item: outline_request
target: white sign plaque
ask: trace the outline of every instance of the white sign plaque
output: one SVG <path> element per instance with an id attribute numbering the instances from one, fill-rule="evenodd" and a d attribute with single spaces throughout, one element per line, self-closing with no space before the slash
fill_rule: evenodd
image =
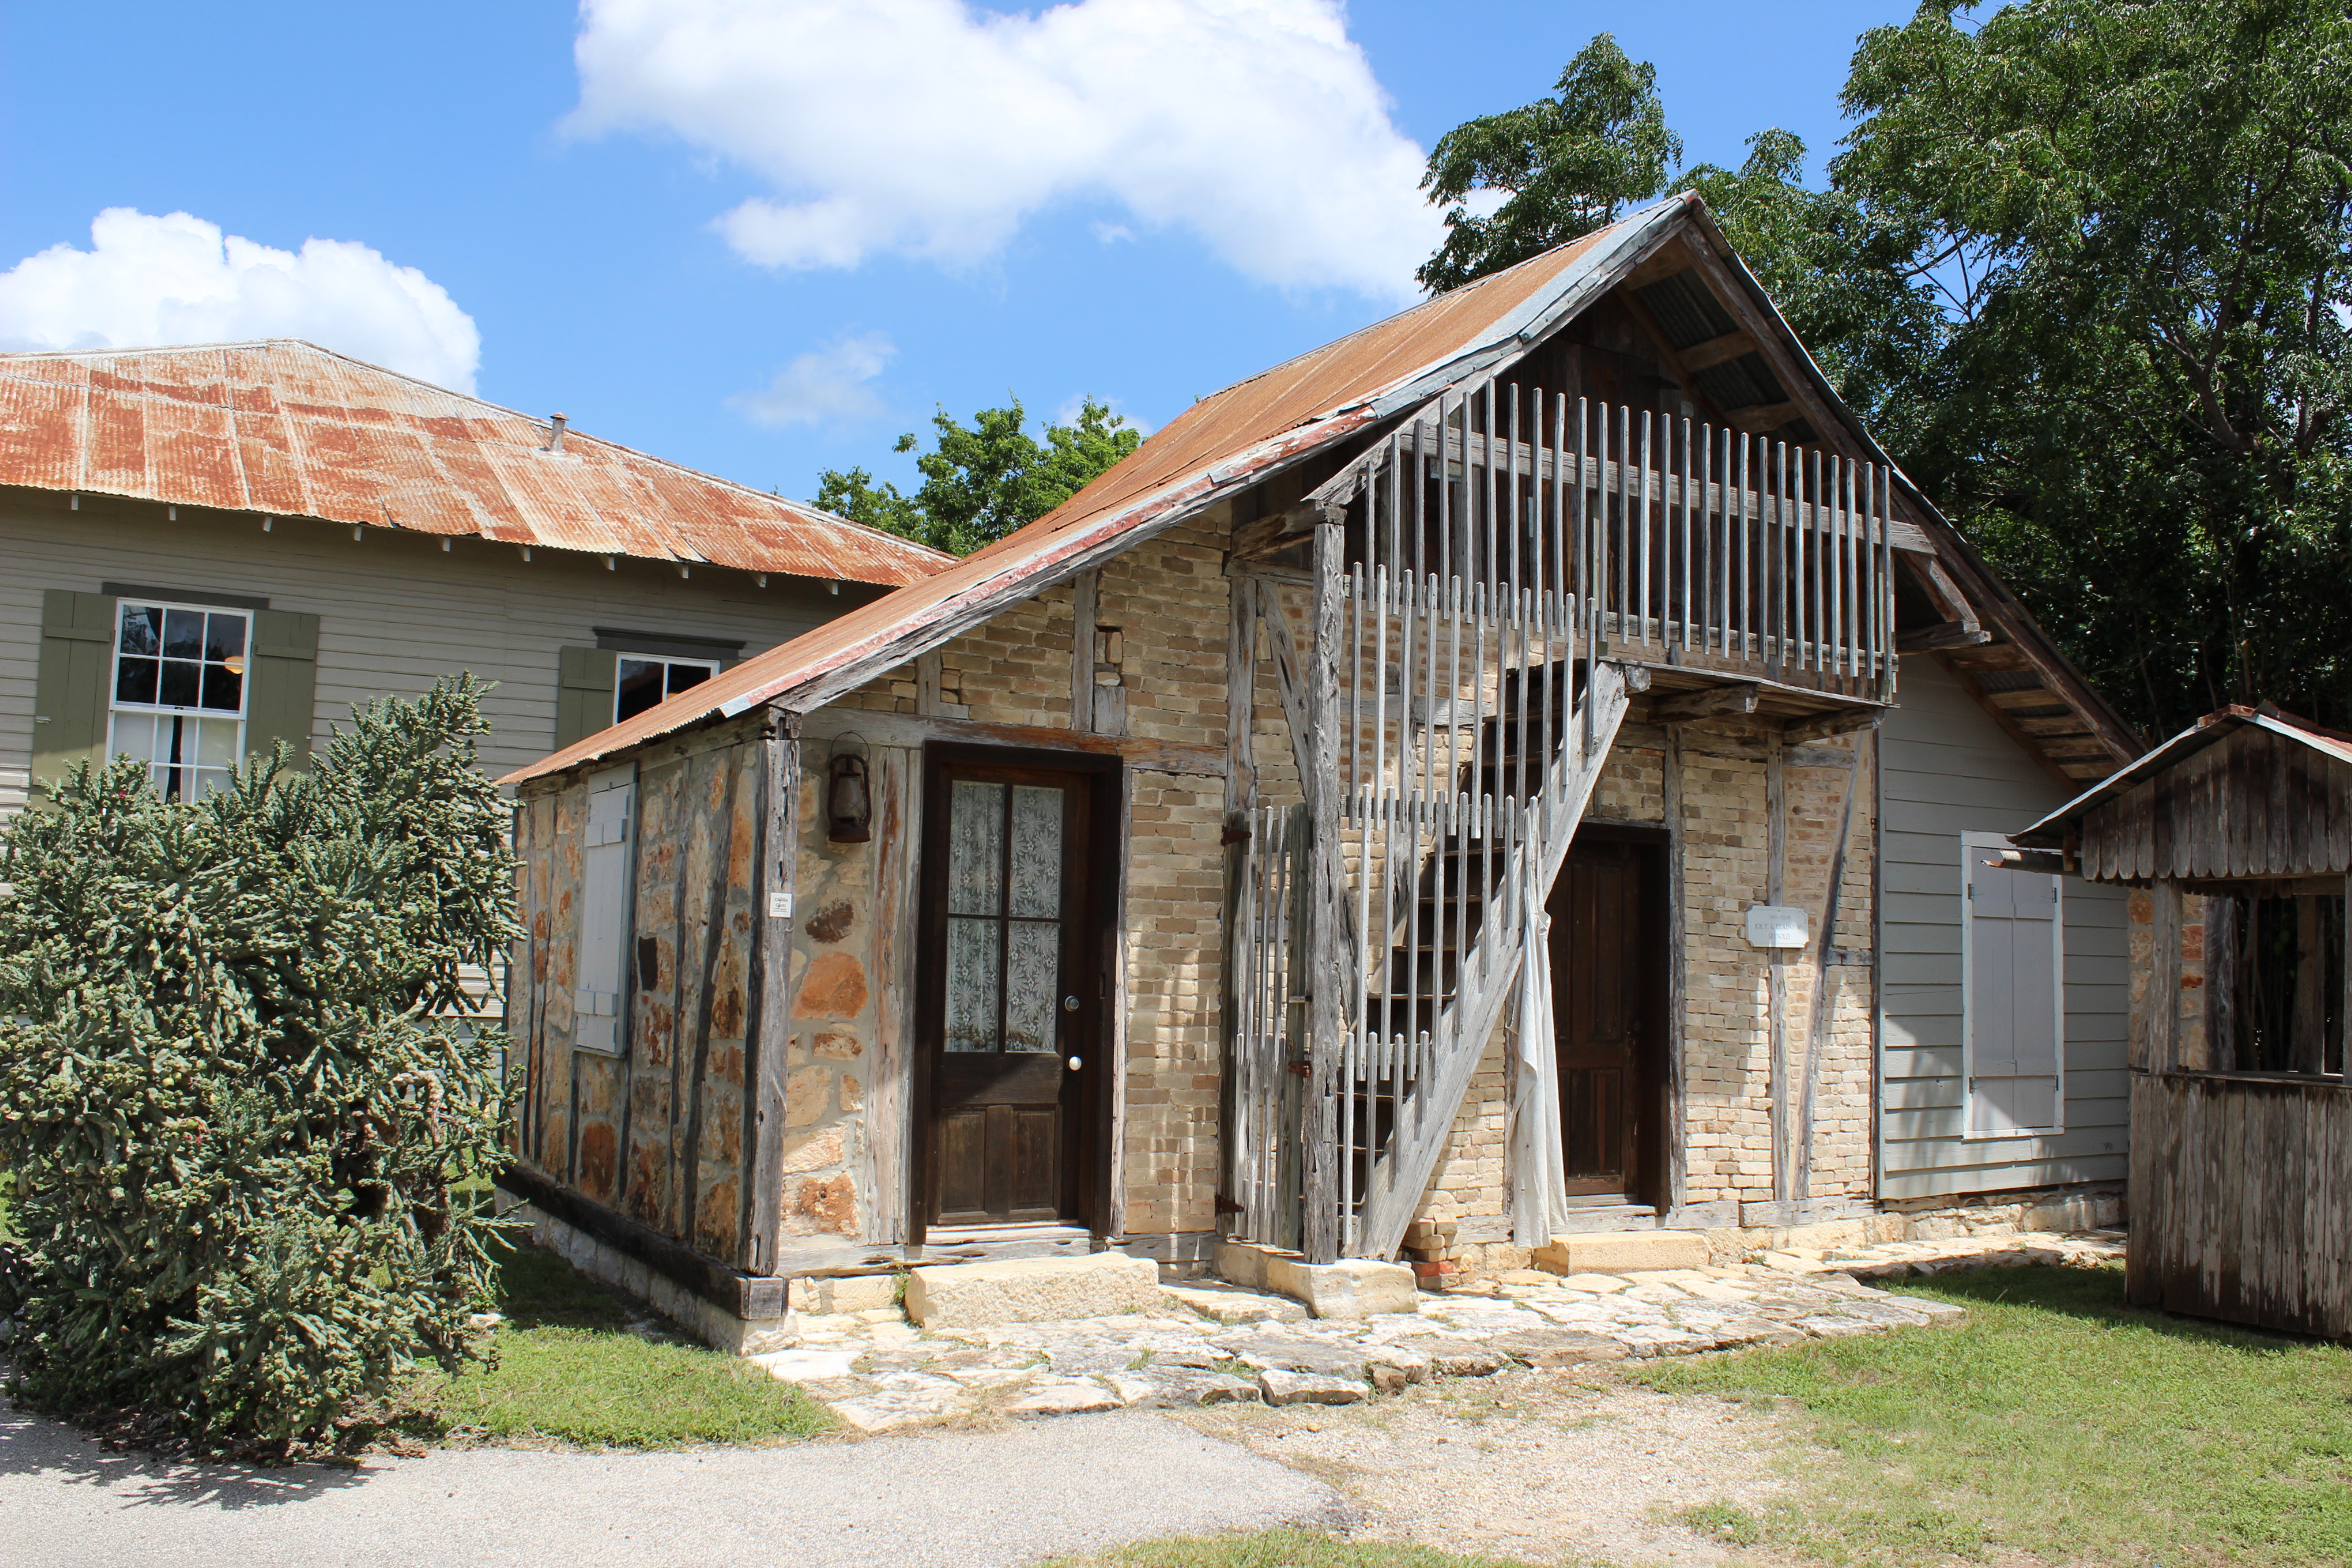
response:
<path id="1" fill-rule="evenodd" d="M 1801 949 L 1809 942 L 1809 912 L 1803 907 L 1762 905 L 1749 906 L 1746 912 L 1747 938 L 1752 946 L 1766 949 Z"/>

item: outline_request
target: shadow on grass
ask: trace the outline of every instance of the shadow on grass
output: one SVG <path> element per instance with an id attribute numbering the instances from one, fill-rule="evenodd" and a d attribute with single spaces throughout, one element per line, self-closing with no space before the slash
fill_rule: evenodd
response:
<path id="1" fill-rule="evenodd" d="M 1888 1288 L 1895 1294 L 1923 1294 L 1958 1304 L 2024 1308 L 2063 1315 L 2112 1328 L 2127 1325 L 2154 1334 L 2246 1353 L 2278 1355 L 2328 1342 L 2315 1338 L 2276 1332 L 2130 1305 L 2126 1300 L 2124 1273 L 2120 1268 L 2062 1268 L 2029 1265 L 1968 1271 L 1892 1283 Z"/>

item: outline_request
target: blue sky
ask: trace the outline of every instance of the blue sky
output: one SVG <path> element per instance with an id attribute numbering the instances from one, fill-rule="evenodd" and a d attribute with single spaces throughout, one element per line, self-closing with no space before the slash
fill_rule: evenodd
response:
<path id="1" fill-rule="evenodd" d="M 1409 303 L 1422 214 L 1410 185 L 1427 145 L 1460 121 L 1537 98 L 1596 30 L 1652 62 L 1689 160 L 1737 161 L 1745 137 L 1772 123 L 1799 132 L 1821 159 L 1843 132 L 1835 100 L 1858 32 L 1909 15 L 1903 3 L 1806 5 L 1351 4 L 1341 16 L 1318 0 L 1098 0 L 1054 16 L 937 0 L 877 0 L 828 29 L 798 0 L 609 0 L 593 16 L 559 5 L 26 5 L 0 12 L 0 340 L 14 347 L 287 331 L 459 383 L 468 369 L 478 395 L 756 486 L 812 496 L 821 468 L 858 464 L 903 479 L 889 442 L 941 404 L 961 416 L 1014 393 L 1046 416 L 1090 392 L 1154 426 L 1200 395 Z M 181 214 L 276 251 L 232 304 L 174 307 L 192 276 L 228 276 L 202 228 L 119 227 L 101 247 L 90 226 L 104 208 Z"/>

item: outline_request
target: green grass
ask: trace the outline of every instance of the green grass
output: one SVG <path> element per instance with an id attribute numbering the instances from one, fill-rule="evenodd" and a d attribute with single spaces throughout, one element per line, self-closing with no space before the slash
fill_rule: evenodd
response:
<path id="1" fill-rule="evenodd" d="M 527 1245 L 515 1247 L 500 1265 L 499 1308 L 508 1320 L 496 1330 L 497 1367 L 470 1370 L 455 1380 L 427 1379 L 415 1398 L 443 1433 L 460 1427 L 478 1428 L 494 1440 L 551 1438 L 588 1447 L 661 1447 L 702 1443 L 754 1444 L 803 1439 L 831 1428 L 831 1418 L 808 1396 L 734 1356 L 696 1346 L 652 1342 L 628 1331 L 632 1312 L 622 1299 L 594 1284 L 551 1253 Z"/>
<path id="2" fill-rule="evenodd" d="M 1171 1538 L 1079 1559 L 1052 1560 L 1063 1568 L 1526 1568 L 1521 1560 L 1457 1555 L 1415 1546 L 1346 1541 L 1314 1532 L 1287 1528 L 1251 1534 Z"/>
<path id="3" fill-rule="evenodd" d="M 1727 1543 L 1767 1542 L 1833 1563 L 1922 1563 L 1978 1560 L 2021 1550 L 2053 1562 L 2293 1568 L 2352 1560 L 2352 1353 L 2336 1345 L 2286 1340 L 2126 1307 L 2120 1270 L 2021 1268 L 1942 1277 L 1904 1289 L 1969 1308 L 1965 1323 L 1657 1366 L 1640 1375 L 1664 1393 L 1801 1401 L 1819 1439 L 1841 1458 L 1827 1474 L 1808 1475 L 1805 1500 L 1759 1515 L 1723 1502 L 1685 1511 L 1685 1521 Z"/>

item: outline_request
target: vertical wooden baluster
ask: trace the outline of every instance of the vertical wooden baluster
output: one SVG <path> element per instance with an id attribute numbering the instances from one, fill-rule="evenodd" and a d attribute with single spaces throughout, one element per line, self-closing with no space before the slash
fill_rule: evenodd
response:
<path id="1" fill-rule="evenodd" d="M 1737 473 L 1735 480 L 1738 510 L 1735 557 L 1739 578 L 1738 608 L 1741 659 L 1750 662 L 1760 660 L 1762 651 L 1754 597 L 1754 572 L 1750 559 L 1750 536 L 1758 532 L 1758 525 L 1751 522 L 1751 515 L 1760 515 L 1760 507 L 1751 511 L 1751 474 L 1755 441 L 1746 431 L 1731 436 L 1737 449 Z"/>
<path id="2" fill-rule="evenodd" d="M 1698 574 L 1701 626 L 1700 647 L 1703 653 L 1717 651 L 1720 620 L 1717 612 L 1716 568 L 1720 552 L 1715 545 L 1713 468 L 1714 427 L 1701 421 L 1698 426 L 1697 482 L 1698 531 L 1700 560 Z"/>
<path id="3" fill-rule="evenodd" d="M 1892 700 L 1896 690 L 1899 668 L 1898 625 L 1895 616 L 1894 574 L 1892 563 L 1893 469 L 1882 467 L 1879 471 L 1879 589 L 1882 633 L 1879 697 L 1882 701 Z"/>
<path id="4" fill-rule="evenodd" d="M 1453 534 L 1452 470 L 1454 437 L 1447 416 L 1445 397 L 1442 394 L 1438 400 L 1436 438 L 1439 572 L 1449 576 L 1455 572 Z M 1467 458 L 1467 428 L 1462 436 L 1463 456 L 1465 468 Z"/>
<path id="5" fill-rule="evenodd" d="M 1679 597 L 1677 613 L 1681 649 L 1687 654 L 1691 647 L 1690 623 L 1694 602 L 1693 583 L 1692 499 L 1693 455 L 1691 447 L 1693 422 L 1684 416 L 1678 425 L 1679 489 L 1675 543 L 1679 557 Z"/>
<path id="6" fill-rule="evenodd" d="M 1653 598 L 1653 549 L 1651 515 L 1654 456 L 1654 429 L 1659 422 L 1653 410 L 1643 409 L 1640 426 L 1638 534 L 1639 545 L 1639 592 L 1637 612 L 1640 617 L 1640 640 L 1645 647 L 1651 643 L 1651 608 Z"/>

